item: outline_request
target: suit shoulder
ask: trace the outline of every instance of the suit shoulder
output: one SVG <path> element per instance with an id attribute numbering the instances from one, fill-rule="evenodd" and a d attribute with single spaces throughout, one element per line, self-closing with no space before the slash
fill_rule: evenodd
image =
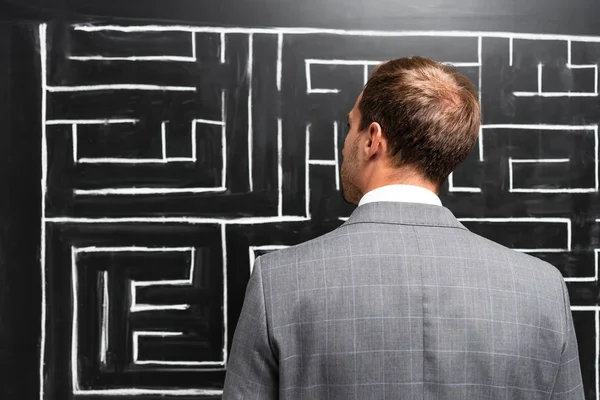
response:
<path id="1" fill-rule="evenodd" d="M 561 272 L 552 264 L 536 256 L 512 249 L 477 234 L 470 232 L 477 243 L 476 245 L 489 257 L 500 261 L 504 260 L 509 265 L 517 269 L 522 269 L 533 270 L 538 277 L 540 274 L 551 279 L 563 279 Z"/>
<path id="2" fill-rule="evenodd" d="M 331 243 L 341 236 L 345 227 L 342 225 L 332 231 L 316 237 L 310 240 L 266 253 L 260 257 L 261 267 L 264 270 L 275 268 L 279 268 L 299 262 L 303 262 L 320 259 L 324 256 L 324 252 L 326 252 L 332 248 Z"/>

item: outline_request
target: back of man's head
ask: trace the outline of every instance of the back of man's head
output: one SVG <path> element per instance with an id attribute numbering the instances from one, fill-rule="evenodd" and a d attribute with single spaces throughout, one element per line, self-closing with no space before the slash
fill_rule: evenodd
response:
<path id="1" fill-rule="evenodd" d="M 363 91 L 358 107 L 362 117 L 359 131 L 366 130 L 373 121 L 379 123 L 388 141 L 389 155 L 396 167 L 412 167 L 426 179 L 439 187 L 468 155 L 477 141 L 480 125 L 480 107 L 477 93 L 474 86 L 469 79 L 451 67 L 423 57 L 408 57 L 388 61 L 379 65 L 372 73 Z"/>

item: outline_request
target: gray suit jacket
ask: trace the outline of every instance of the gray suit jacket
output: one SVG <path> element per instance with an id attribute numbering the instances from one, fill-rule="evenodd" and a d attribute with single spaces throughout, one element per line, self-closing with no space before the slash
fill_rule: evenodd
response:
<path id="1" fill-rule="evenodd" d="M 311 241 L 258 258 L 247 288 L 245 302 L 234 336 L 224 387 L 223 399 L 583 399 L 583 392 L 577 345 L 568 295 L 563 278 L 556 268 L 536 258 L 510 250 L 470 232 L 444 207 L 421 204 L 380 202 L 366 204 L 357 208 L 346 223 L 332 232 Z"/>

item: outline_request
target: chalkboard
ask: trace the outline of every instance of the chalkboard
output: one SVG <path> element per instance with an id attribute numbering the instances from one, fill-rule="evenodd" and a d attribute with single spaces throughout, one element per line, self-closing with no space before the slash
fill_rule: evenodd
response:
<path id="1" fill-rule="evenodd" d="M 372 68 L 381 60 L 419 54 L 454 65 L 477 85 L 482 105 L 483 122 L 477 147 L 443 187 L 442 200 L 471 231 L 550 262 L 563 273 L 570 293 L 587 399 L 598 398 L 599 311 L 598 296 L 599 225 L 600 221 L 598 149 L 600 33 L 594 14 L 599 5 L 581 2 L 581 7 L 549 5 L 543 11 L 531 2 L 478 3 L 467 9 L 441 2 L 410 6 L 382 1 L 372 8 L 357 2 L 219 2 L 159 1 L 131 3 L 98 0 L 71 7 L 58 2 L 0 4 L 0 47 L 0 180 L 2 184 L 0 262 L 0 397 L 26 399 L 82 399 L 100 395 L 116 399 L 147 398 L 220 398 L 228 354 L 254 258 L 261 254 L 305 241 L 338 227 L 353 211 L 340 197 L 339 167 L 346 128 L 344 121 Z"/>

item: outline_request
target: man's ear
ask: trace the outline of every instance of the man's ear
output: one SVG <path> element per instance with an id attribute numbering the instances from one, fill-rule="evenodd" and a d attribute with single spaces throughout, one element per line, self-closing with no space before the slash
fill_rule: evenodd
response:
<path id="1" fill-rule="evenodd" d="M 373 121 L 369 126 L 367 132 L 367 142 L 364 148 L 364 154 L 366 159 L 369 159 L 383 152 L 386 145 L 385 140 L 382 129 L 379 123 Z"/>

